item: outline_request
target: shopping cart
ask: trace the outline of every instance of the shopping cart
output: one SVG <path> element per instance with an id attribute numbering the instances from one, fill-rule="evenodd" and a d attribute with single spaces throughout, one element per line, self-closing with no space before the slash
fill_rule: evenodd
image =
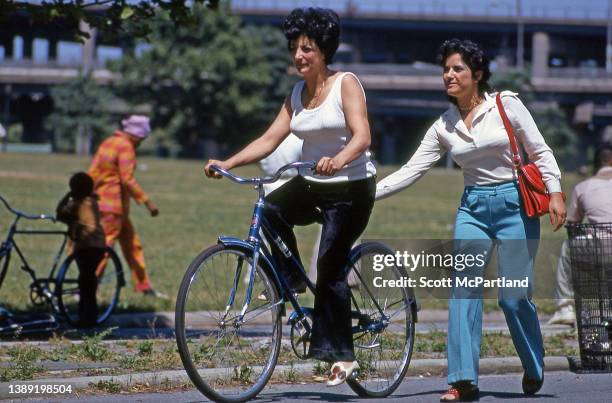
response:
<path id="1" fill-rule="evenodd" d="M 580 362 L 573 365 L 574 369 L 580 372 L 612 372 L 612 223 L 602 223 L 598 224 L 571 224 L 567 226 L 568 232 L 572 277 L 577 317 L 577 321 L 580 355 Z"/>

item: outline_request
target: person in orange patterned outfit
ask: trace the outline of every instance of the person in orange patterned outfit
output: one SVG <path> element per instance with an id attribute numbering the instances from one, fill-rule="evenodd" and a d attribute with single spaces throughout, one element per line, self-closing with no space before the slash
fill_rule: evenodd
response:
<path id="1" fill-rule="evenodd" d="M 124 256 L 131 270 L 132 276 L 136 291 L 151 296 L 163 297 L 163 295 L 153 289 L 145 267 L 144 253 L 141 242 L 129 218 L 130 196 L 140 205 L 144 204 L 149 211 L 152 217 L 158 216 L 159 211 L 155 204 L 151 201 L 133 176 L 136 165 L 136 150 L 140 144 L 151 133 L 149 117 L 138 115 L 132 115 L 122 121 L 122 129 L 116 131 L 100 145 L 89 168 L 89 175 L 94 179 L 94 190 L 98 195 L 102 226 L 105 233 L 107 246 L 112 246 L 117 239 L 119 240 Z"/>

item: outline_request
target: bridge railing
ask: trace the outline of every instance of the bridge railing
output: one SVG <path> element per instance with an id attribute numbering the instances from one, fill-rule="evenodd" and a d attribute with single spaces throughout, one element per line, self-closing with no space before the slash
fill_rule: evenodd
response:
<path id="1" fill-rule="evenodd" d="M 339 70 L 353 72 L 358 75 L 388 75 L 411 76 L 438 76 L 442 74 L 442 68 L 436 65 L 426 63 L 416 62 L 411 64 L 392 64 L 376 63 L 372 64 L 364 63 L 333 63 L 332 68 Z"/>
<path id="2" fill-rule="evenodd" d="M 40 68 L 79 68 L 83 67 L 83 62 L 79 59 L 55 60 L 17 59 L 8 58 L 4 59 L 0 59 L 0 67 L 33 68 L 37 67 Z M 107 66 L 105 61 L 94 61 L 92 67 L 96 69 L 103 69 Z"/>
<path id="3" fill-rule="evenodd" d="M 232 8 L 235 12 L 250 11 L 285 13 L 297 7 L 320 7 L 331 8 L 339 12 L 355 15 L 383 16 L 396 15 L 480 17 L 515 17 L 560 20 L 571 20 L 605 21 L 611 12 L 609 3 L 603 0 L 598 2 L 584 2 L 577 7 L 574 0 L 559 0 L 552 2 L 548 0 L 456 0 L 451 2 L 424 0 L 413 1 L 399 0 L 233 0 L 231 4 Z"/>
<path id="4" fill-rule="evenodd" d="M 553 78 L 589 78 L 612 79 L 612 71 L 608 71 L 604 68 L 594 67 L 564 67 L 560 68 L 549 68 L 547 76 Z"/>

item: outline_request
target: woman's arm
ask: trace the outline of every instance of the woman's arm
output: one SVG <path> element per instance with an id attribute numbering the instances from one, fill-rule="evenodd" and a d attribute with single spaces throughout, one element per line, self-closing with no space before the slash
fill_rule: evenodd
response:
<path id="1" fill-rule="evenodd" d="M 342 77 L 341 88 L 341 94 L 343 111 L 348 129 L 351 133 L 351 138 L 346 146 L 339 153 L 332 157 L 326 156 L 320 159 L 315 170 L 316 174 L 332 176 L 339 170 L 357 158 L 368 149 L 371 143 L 371 136 L 367 112 L 366 101 L 362 87 L 357 78 L 351 74 L 347 74 Z"/>
<path id="2" fill-rule="evenodd" d="M 278 146 L 290 133 L 291 109 L 290 98 L 287 96 L 277 116 L 268 129 L 259 137 L 250 143 L 243 149 L 226 160 L 223 161 L 211 159 L 205 164 L 204 171 L 207 177 L 220 178 L 222 176 L 209 170 L 211 165 L 216 165 L 226 170 L 228 170 L 258 161 L 272 153 Z"/>
<path id="3" fill-rule="evenodd" d="M 442 156 L 446 152 L 446 148 L 440 143 L 438 134 L 433 124 L 427 132 L 418 148 L 408 162 L 398 170 L 381 180 L 377 185 L 375 200 L 386 198 L 410 186 L 423 176 Z"/>

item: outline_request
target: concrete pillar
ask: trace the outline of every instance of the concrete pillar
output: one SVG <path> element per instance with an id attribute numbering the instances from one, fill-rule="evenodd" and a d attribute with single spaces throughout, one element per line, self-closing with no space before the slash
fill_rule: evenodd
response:
<path id="1" fill-rule="evenodd" d="M 21 60 L 23 59 L 24 41 L 23 37 L 19 35 L 18 35 L 14 37 L 13 38 L 13 47 L 12 45 L 13 50 L 12 55 L 14 60 Z"/>
<path id="2" fill-rule="evenodd" d="M 611 73 L 612 73 L 612 20 L 609 19 L 609 21 L 607 27 L 607 31 L 606 52 L 606 72 Z M 610 9 L 611 9 L 609 18 L 612 18 L 612 0 L 611 3 Z"/>
<path id="3" fill-rule="evenodd" d="M 82 50 L 82 66 L 85 71 L 89 70 L 93 68 L 95 63 L 96 39 L 96 29 L 88 25 L 85 21 L 81 20 L 79 24 L 79 28 L 80 30 L 89 34 L 89 38 L 85 39 Z"/>
<path id="4" fill-rule="evenodd" d="M 606 38 L 606 62 L 605 67 L 607 73 L 612 73 L 612 0 L 608 0 L 608 20 Z"/>
<path id="5" fill-rule="evenodd" d="M 522 7 L 521 0 L 516 0 L 517 24 L 517 36 L 516 59 L 516 66 L 521 69 L 524 67 L 524 25 L 522 15 Z"/>
<path id="6" fill-rule="evenodd" d="M 532 77 L 546 77 L 548 74 L 548 61 L 550 49 L 550 38 L 548 34 L 543 32 L 537 32 L 533 35 L 532 56 Z"/>

